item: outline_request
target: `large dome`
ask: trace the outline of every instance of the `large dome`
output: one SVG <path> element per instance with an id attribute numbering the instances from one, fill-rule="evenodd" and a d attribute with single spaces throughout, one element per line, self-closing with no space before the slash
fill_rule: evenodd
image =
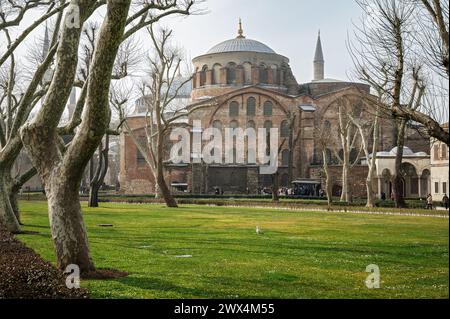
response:
<path id="1" fill-rule="evenodd" d="M 218 44 L 209 50 L 206 54 L 212 54 L 230 52 L 252 52 L 265 53 L 276 54 L 276 52 L 266 45 L 258 41 L 250 39 L 237 37 L 237 38 L 228 40 Z"/>

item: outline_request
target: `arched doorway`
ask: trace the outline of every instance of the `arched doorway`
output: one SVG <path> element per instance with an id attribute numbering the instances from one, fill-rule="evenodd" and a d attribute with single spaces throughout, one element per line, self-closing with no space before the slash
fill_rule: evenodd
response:
<path id="1" fill-rule="evenodd" d="M 401 175 L 403 179 L 403 196 L 406 197 L 418 197 L 419 193 L 419 180 L 416 169 L 412 164 L 405 162 L 407 163 L 402 163 L 401 168 Z"/>
<path id="2" fill-rule="evenodd" d="M 384 169 L 382 173 L 382 183 L 381 192 L 385 194 L 386 196 L 386 198 L 390 198 L 392 191 L 392 177 L 391 173 L 389 169 Z"/>
<path id="3" fill-rule="evenodd" d="M 430 177 L 431 175 L 430 170 L 426 169 L 422 172 L 420 179 L 420 192 L 419 196 L 422 197 L 426 197 L 430 192 L 431 194 L 430 185 Z"/>

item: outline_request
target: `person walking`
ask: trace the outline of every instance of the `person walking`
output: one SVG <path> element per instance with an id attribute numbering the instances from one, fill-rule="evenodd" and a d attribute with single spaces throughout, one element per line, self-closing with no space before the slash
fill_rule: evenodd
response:
<path id="1" fill-rule="evenodd" d="M 426 201 L 427 201 L 427 209 L 428 209 L 432 210 L 433 208 L 433 198 L 431 194 L 428 194 Z"/>
<path id="2" fill-rule="evenodd" d="M 449 197 L 447 195 L 446 193 L 442 199 L 442 203 L 445 208 L 445 210 L 448 210 L 449 206 Z"/>

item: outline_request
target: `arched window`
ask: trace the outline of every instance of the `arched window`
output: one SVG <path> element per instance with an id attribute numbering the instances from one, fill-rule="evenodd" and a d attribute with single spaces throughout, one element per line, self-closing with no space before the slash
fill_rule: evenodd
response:
<path id="1" fill-rule="evenodd" d="M 268 130 L 270 130 L 271 127 L 272 129 L 272 122 L 268 120 L 269 121 L 265 121 L 264 124 L 264 128 Z"/>
<path id="2" fill-rule="evenodd" d="M 234 129 L 239 127 L 239 125 L 238 121 L 234 120 L 230 122 L 230 128 Z"/>
<path id="3" fill-rule="evenodd" d="M 247 116 L 255 116 L 256 114 L 256 99 L 253 97 L 251 97 L 247 99 Z"/>
<path id="4" fill-rule="evenodd" d="M 263 115 L 266 116 L 272 116 L 273 112 L 273 106 L 272 102 L 268 101 L 267 100 L 264 104 L 263 109 Z"/>
<path id="5" fill-rule="evenodd" d="M 278 78 L 278 69 L 277 65 L 271 65 L 270 70 L 272 74 L 272 80 L 273 84 L 277 84 L 279 83 Z"/>
<path id="6" fill-rule="evenodd" d="M 289 187 L 289 176 L 288 174 L 284 174 L 281 176 L 280 185 L 282 187 Z"/>
<path id="7" fill-rule="evenodd" d="M 265 121 L 264 126 L 264 127 L 266 130 L 266 155 L 270 155 L 270 130 L 272 127 L 272 122 L 270 121 Z"/>
<path id="8" fill-rule="evenodd" d="M 284 149 L 286 150 L 283 150 L 281 156 L 282 154 L 281 158 L 282 156 L 281 163 L 282 161 L 282 166 L 289 166 L 289 162 L 290 152 L 288 149 Z"/>
<path id="9" fill-rule="evenodd" d="M 259 82 L 263 84 L 267 84 L 268 82 L 268 69 L 266 65 L 262 64 L 261 64 L 259 68 Z"/>
<path id="10" fill-rule="evenodd" d="M 235 117 L 239 116 L 239 104 L 236 102 L 234 101 L 230 103 L 229 110 L 229 116 L 231 117 Z"/>
<path id="11" fill-rule="evenodd" d="M 136 147 L 136 158 L 137 164 L 138 166 L 142 166 L 146 164 L 146 160 L 144 154 L 140 151 L 138 147 Z M 138 137 L 138 141 L 139 145 L 147 145 L 147 138 L 143 136 L 139 136 L 141 137 Z"/>
<path id="12" fill-rule="evenodd" d="M 254 121 L 248 121 L 247 126 L 247 128 L 254 128 L 255 130 L 256 126 L 256 125 Z"/>
<path id="13" fill-rule="evenodd" d="M 289 122 L 287 120 L 283 120 L 280 126 L 280 136 L 283 138 L 285 138 L 289 137 L 290 133 L 290 131 Z"/>
<path id="14" fill-rule="evenodd" d="M 235 84 L 236 82 L 236 64 L 232 62 L 227 65 L 227 84 Z"/>
<path id="15" fill-rule="evenodd" d="M 217 120 L 216 120 L 212 123 L 212 127 L 217 129 L 222 130 L 222 125 L 221 121 Z"/>
<path id="16" fill-rule="evenodd" d="M 204 65 L 201 72 L 200 77 L 200 86 L 205 86 L 206 84 L 206 74 L 208 70 L 208 66 L 206 65 Z"/>
<path id="17" fill-rule="evenodd" d="M 219 64 L 215 64 L 213 67 L 213 84 L 218 85 L 216 84 L 221 84 L 220 81 L 220 74 L 222 66 Z"/>
<path id="18" fill-rule="evenodd" d="M 447 157 L 448 150 L 447 149 L 447 145 L 443 144 L 441 144 L 441 160 L 445 160 L 449 159 Z"/>

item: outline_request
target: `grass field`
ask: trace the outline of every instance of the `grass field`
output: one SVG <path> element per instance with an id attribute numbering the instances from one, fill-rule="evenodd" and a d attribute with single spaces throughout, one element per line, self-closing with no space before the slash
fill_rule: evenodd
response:
<path id="1" fill-rule="evenodd" d="M 108 281 L 83 281 L 82 286 L 87 287 L 94 298 L 449 298 L 449 261 L 449 220 L 443 218 L 373 215 L 342 213 L 299 212 L 268 209 L 196 206 L 184 206 L 178 209 L 168 209 L 161 205 L 117 204 L 107 203 L 96 209 L 84 209 L 93 258 L 98 268 L 113 268 L 129 272 L 129 277 Z M 46 202 L 25 202 L 20 203 L 26 230 L 38 231 L 39 235 L 19 235 L 20 239 L 46 259 L 55 261 L 49 229 Z M 370 264 L 378 264 L 381 272 L 381 289 L 369 289 L 365 287 L 366 267 Z M 97 224 L 114 224 L 114 228 L 101 228 Z M 255 226 L 260 226 L 264 234 L 256 235 Z"/>

